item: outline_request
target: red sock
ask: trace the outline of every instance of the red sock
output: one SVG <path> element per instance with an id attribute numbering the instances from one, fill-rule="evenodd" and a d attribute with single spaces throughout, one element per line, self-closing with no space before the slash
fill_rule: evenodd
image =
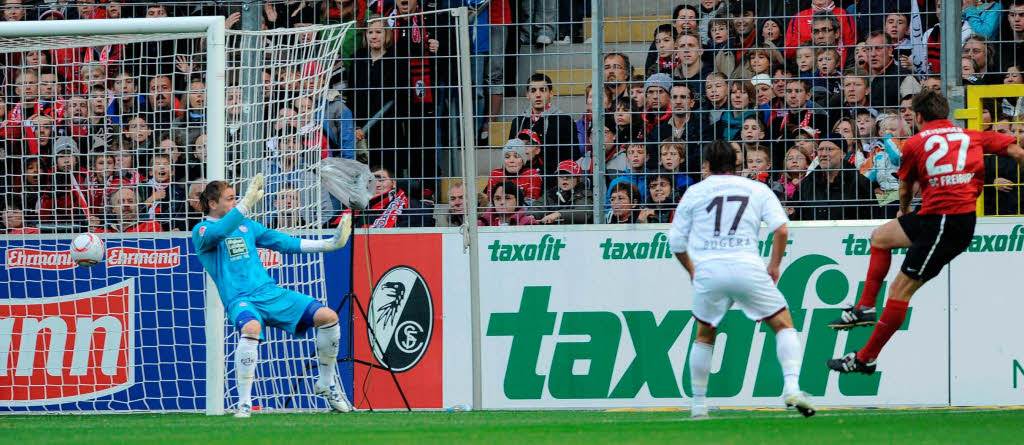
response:
<path id="1" fill-rule="evenodd" d="M 882 249 L 871 247 L 870 250 L 871 253 L 867 275 L 859 301 L 857 305 L 863 307 L 875 307 L 878 293 L 891 265 L 892 253 L 890 249 Z"/>
<path id="2" fill-rule="evenodd" d="M 885 307 L 879 321 L 874 329 L 870 338 L 864 348 L 859 351 L 857 355 L 860 360 L 866 362 L 874 359 L 879 355 L 881 350 L 891 337 L 900 327 L 904 321 L 908 307 L 909 302 L 890 299 L 886 301 Z"/>

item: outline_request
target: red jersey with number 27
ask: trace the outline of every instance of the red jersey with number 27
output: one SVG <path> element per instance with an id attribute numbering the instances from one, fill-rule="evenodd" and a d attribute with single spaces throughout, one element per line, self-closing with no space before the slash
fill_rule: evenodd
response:
<path id="1" fill-rule="evenodd" d="M 919 215 L 940 214 L 958 214 L 975 212 L 977 199 L 981 192 L 985 174 L 982 154 L 1006 155 L 1008 146 L 1016 142 L 1016 138 L 991 131 L 966 130 L 954 125 L 948 120 L 934 120 L 925 124 L 920 132 L 906 141 L 903 147 L 901 164 L 898 174 L 901 179 L 908 182 L 919 182 L 922 192 L 923 203 L 918 211 Z"/>

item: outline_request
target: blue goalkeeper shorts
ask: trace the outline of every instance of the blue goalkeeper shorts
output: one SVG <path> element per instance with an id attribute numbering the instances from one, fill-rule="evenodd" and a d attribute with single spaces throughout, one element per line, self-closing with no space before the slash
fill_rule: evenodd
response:
<path id="1" fill-rule="evenodd" d="M 315 312 L 325 306 L 311 297 L 294 291 L 280 288 L 275 288 L 269 292 L 259 295 L 234 300 L 227 309 L 227 314 L 233 325 L 239 330 L 248 322 L 254 320 L 258 321 L 262 327 L 273 327 L 281 329 L 295 336 L 303 336 L 307 329 L 313 326 L 313 320 Z M 265 338 L 261 329 L 261 339 Z"/>

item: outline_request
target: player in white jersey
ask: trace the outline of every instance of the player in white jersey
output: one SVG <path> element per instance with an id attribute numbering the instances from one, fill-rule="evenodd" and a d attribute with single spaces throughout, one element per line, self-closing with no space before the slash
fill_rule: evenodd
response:
<path id="1" fill-rule="evenodd" d="M 788 240 L 787 217 L 778 199 L 765 184 L 735 175 L 736 154 L 726 141 L 714 141 L 703 150 L 704 168 L 711 175 L 702 181 L 689 187 L 678 205 L 668 237 L 672 251 L 689 274 L 694 288 L 692 313 L 697 322 L 697 333 L 689 355 L 693 401 L 691 417 L 706 418 L 708 411 L 705 401 L 717 326 L 734 303 L 752 320 L 767 322 L 776 334 L 777 352 L 784 376 L 783 398 L 787 406 L 796 409 L 806 417 L 815 415 L 815 408 L 798 385 L 802 356 L 801 348 L 785 299 L 775 285 L 779 278 L 780 265 Z M 766 268 L 758 252 L 759 230 L 763 221 L 774 234 L 771 259 Z"/>

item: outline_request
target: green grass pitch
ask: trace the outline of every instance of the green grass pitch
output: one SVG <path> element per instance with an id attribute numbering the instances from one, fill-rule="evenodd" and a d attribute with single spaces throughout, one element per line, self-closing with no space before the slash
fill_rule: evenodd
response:
<path id="1" fill-rule="evenodd" d="M 1024 434 L 1024 409 L 954 409 L 866 410 L 824 410 L 806 420 L 794 412 L 775 410 L 713 410 L 711 420 L 688 421 L 689 411 L 650 412 L 538 411 L 417 412 L 363 412 L 351 414 L 256 414 L 250 419 L 235 419 L 229 416 L 209 417 L 199 414 L 75 415 L 0 416 L 0 435 L 7 444 L 49 444 L 72 443 L 119 444 L 227 444 L 231 445 L 313 443 L 448 444 L 454 443 L 587 445 L 644 443 L 669 444 L 676 440 L 702 440 L 717 444 L 781 443 L 786 444 L 853 443 L 986 443 L 1020 443 Z"/>

